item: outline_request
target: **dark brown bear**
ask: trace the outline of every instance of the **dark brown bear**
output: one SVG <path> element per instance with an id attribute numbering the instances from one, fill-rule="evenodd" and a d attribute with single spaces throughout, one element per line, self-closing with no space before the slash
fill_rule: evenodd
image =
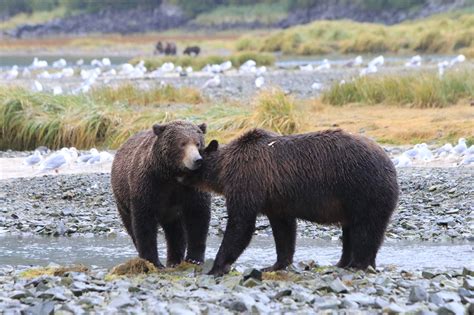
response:
<path id="1" fill-rule="evenodd" d="M 186 260 L 199 263 L 203 261 L 210 217 L 210 195 L 182 185 L 177 182 L 177 178 L 187 172 L 199 168 L 202 162 L 200 150 L 204 148 L 204 134 L 206 130 L 206 124 L 197 126 L 191 123 L 180 121 L 175 121 L 170 123 L 161 125 L 154 125 L 152 130 L 140 132 L 127 140 L 117 152 L 112 166 L 111 177 L 112 187 L 119 212 L 126 230 L 131 237 L 140 257 L 149 261 L 159 267 L 163 267 L 158 257 L 157 246 L 157 232 L 158 224 L 162 225 L 167 243 L 167 266 L 177 265 L 182 261 L 187 247 Z"/>
<path id="2" fill-rule="evenodd" d="M 269 218 L 276 244 L 277 262 L 266 271 L 286 268 L 292 262 L 295 249 L 296 218 L 324 224 L 340 224 L 342 228 L 343 250 L 338 266 L 362 269 L 375 265 L 375 258 L 383 239 L 388 222 L 397 204 L 399 192 L 396 171 L 390 159 L 378 145 L 366 138 L 349 134 L 340 130 L 334 130 L 287 136 L 281 136 L 262 130 L 257 129 L 248 132 L 220 149 L 214 139 L 203 152 L 203 166 L 183 179 L 184 183 L 192 185 L 204 191 L 213 191 L 226 196 L 228 220 L 224 237 L 210 274 L 220 275 L 227 272 L 249 243 L 253 234 L 257 215 L 264 214 Z"/>

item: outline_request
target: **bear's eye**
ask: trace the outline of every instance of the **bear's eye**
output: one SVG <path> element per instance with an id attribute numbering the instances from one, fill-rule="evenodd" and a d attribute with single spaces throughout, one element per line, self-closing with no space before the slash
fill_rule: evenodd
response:
<path id="1" fill-rule="evenodd" d="M 181 142 L 180 145 L 181 147 L 185 147 L 186 146 L 186 142 Z"/>

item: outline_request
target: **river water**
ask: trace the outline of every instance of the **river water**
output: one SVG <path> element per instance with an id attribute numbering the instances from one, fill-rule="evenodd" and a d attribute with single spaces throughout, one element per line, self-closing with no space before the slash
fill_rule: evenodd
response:
<path id="1" fill-rule="evenodd" d="M 136 256 L 136 252 L 129 237 L 125 235 L 120 235 L 113 237 L 99 236 L 83 237 L 52 237 L 0 235 L 0 265 L 46 265 L 52 262 L 63 265 L 79 263 L 83 264 L 109 268 Z M 393 265 L 400 269 L 411 270 L 418 270 L 424 268 L 434 268 L 438 269 L 453 268 L 459 268 L 465 266 L 474 267 L 474 243 L 439 243 L 417 242 L 395 242 L 393 243 L 385 243 L 378 254 L 377 261 L 378 266 Z M 334 264 L 340 257 L 341 246 L 339 242 L 335 242 L 298 238 L 294 262 L 311 259 L 322 265 Z M 239 259 L 236 265 L 237 269 L 242 270 L 248 267 L 265 267 L 271 265 L 276 258 L 274 243 L 271 237 L 256 236 L 249 247 Z M 222 239 L 213 237 L 208 240 L 208 247 L 206 253 L 207 258 L 214 258 Z M 160 258 L 165 261 L 165 247 L 164 236 L 159 235 Z"/>

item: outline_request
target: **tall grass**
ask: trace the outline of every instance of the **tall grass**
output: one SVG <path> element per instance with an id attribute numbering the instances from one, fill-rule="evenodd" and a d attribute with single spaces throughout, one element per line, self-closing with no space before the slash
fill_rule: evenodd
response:
<path id="1" fill-rule="evenodd" d="M 460 99 L 472 97 L 474 94 L 474 74 L 471 72 L 456 72 L 448 72 L 443 78 L 433 73 L 412 74 L 403 76 L 363 77 L 344 84 L 334 84 L 330 89 L 323 93 L 322 101 L 329 104 L 338 106 L 350 103 L 375 104 L 408 105 L 419 108 L 443 107 L 457 103 Z"/>
<path id="2" fill-rule="evenodd" d="M 280 52 L 291 55 L 300 55 L 334 53 L 381 53 L 385 52 L 398 53 L 463 53 L 468 56 L 473 56 L 474 46 L 474 13 L 461 11 L 459 12 L 442 14 L 419 20 L 389 26 L 372 23 L 362 23 L 344 20 L 334 21 L 318 21 L 305 25 L 296 26 L 266 35 L 243 36 L 236 44 L 236 50 L 251 50 L 265 52 Z"/>
<path id="3" fill-rule="evenodd" d="M 302 126 L 302 119 L 295 106 L 296 101 L 291 96 L 287 96 L 281 89 L 272 88 L 261 91 L 257 94 L 252 102 L 251 108 L 244 110 L 235 111 L 230 115 L 225 113 L 220 117 L 216 117 L 214 123 L 217 130 L 221 132 L 228 132 L 246 130 L 254 128 L 262 128 L 271 130 L 281 134 L 291 134 L 299 132 Z"/>
<path id="4" fill-rule="evenodd" d="M 162 87 L 144 90 L 138 89 L 133 84 L 127 84 L 116 87 L 102 87 L 91 91 L 91 96 L 95 101 L 107 103 L 145 106 L 150 105 L 158 105 L 164 103 L 177 103 L 198 104 L 204 102 L 202 95 L 198 90 L 188 87 L 184 87 L 177 89 L 170 85 L 166 85 Z"/>
<path id="5" fill-rule="evenodd" d="M 169 112 L 169 108 L 157 109 L 153 104 L 180 102 L 187 103 L 200 103 L 202 99 L 198 92 L 187 88 L 183 89 L 178 89 L 167 87 L 142 91 L 130 86 L 98 89 L 86 95 L 73 95 L 55 96 L 43 93 L 33 93 L 20 88 L 0 88 L 0 149 L 32 149 L 40 145 L 45 145 L 52 148 L 58 148 L 64 146 L 75 146 L 79 148 L 89 148 L 93 146 L 116 147 L 132 134 L 140 130 L 148 129 L 153 123 L 169 121 L 175 119 L 174 114 Z"/>
<path id="6" fill-rule="evenodd" d="M 129 62 L 135 64 L 142 60 L 144 61 L 147 68 L 153 70 L 159 67 L 166 62 L 172 62 L 176 65 L 184 67 L 190 66 L 196 69 L 201 69 L 208 64 L 219 64 L 230 59 L 234 67 L 238 67 L 246 61 L 250 59 L 255 60 L 258 65 L 264 65 L 268 66 L 273 65 L 275 61 L 275 57 L 271 54 L 251 52 L 241 52 L 227 56 L 217 55 L 199 56 L 195 57 L 187 56 L 166 56 L 146 57 L 134 58 Z"/>

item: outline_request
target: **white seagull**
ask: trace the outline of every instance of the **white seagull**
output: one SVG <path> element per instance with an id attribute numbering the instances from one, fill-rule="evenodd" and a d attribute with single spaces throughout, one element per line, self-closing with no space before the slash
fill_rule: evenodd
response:
<path id="1" fill-rule="evenodd" d="M 265 81 L 264 82 L 264 77 L 260 76 L 256 78 L 255 83 L 256 88 L 259 89 L 263 86 Z"/>
<path id="2" fill-rule="evenodd" d="M 219 75 L 215 75 L 214 77 L 206 81 L 202 87 L 202 89 L 209 87 L 213 88 L 214 87 L 219 87 L 221 84 L 220 76 Z"/>

